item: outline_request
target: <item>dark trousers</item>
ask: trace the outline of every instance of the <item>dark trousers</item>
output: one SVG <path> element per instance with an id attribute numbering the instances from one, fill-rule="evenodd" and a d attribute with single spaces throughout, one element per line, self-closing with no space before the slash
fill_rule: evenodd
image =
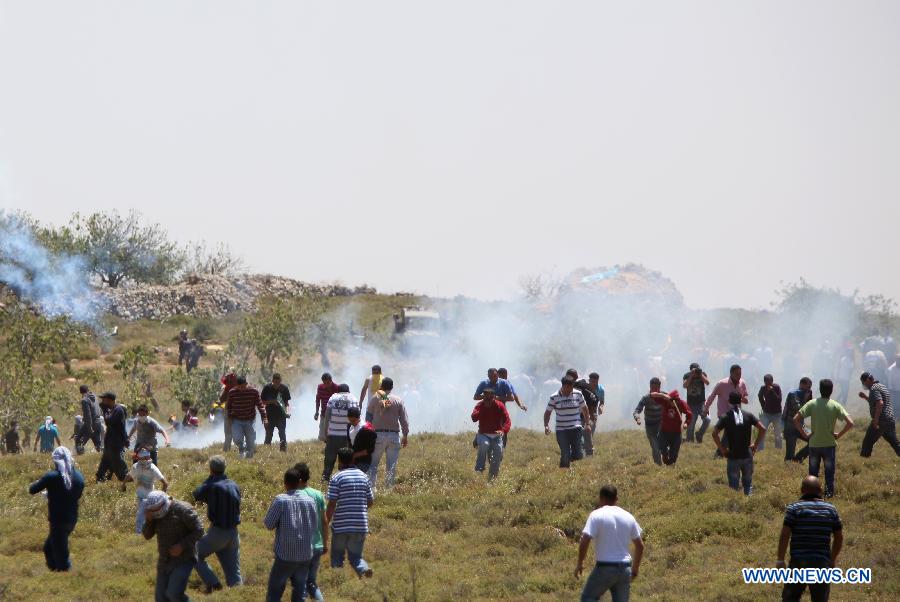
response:
<path id="1" fill-rule="evenodd" d="M 274 432 L 277 428 L 278 432 L 281 451 L 287 451 L 287 440 L 285 432 L 286 424 L 286 417 L 282 415 L 280 416 L 270 417 L 268 422 L 265 427 L 265 434 L 264 445 L 271 445 Z"/>
<path id="2" fill-rule="evenodd" d="M 879 428 L 876 429 L 870 424 L 865 434 L 861 447 L 860 455 L 867 458 L 871 456 L 875 444 L 879 438 L 884 438 L 891 446 L 897 456 L 900 456 L 900 443 L 897 438 L 896 431 L 896 424 L 894 420 L 887 420 L 881 419 L 879 422 Z"/>
<path id="3" fill-rule="evenodd" d="M 102 482 L 109 479 L 111 474 L 114 474 L 120 481 L 124 480 L 128 473 L 128 467 L 125 461 L 125 450 L 106 447 L 103 452 L 96 475 L 97 481 Z"/>
<path id="4" fill-rule="evenodd" d="M 696 441 L 700 443 L 710 423 L 709 416 L 703 416 L 703 401 L 698 404 L 689 404 L 692 413 L 692 417 L 688 426 L 686 436 L 687 441 L 692 442 Z M 702 422 L 699 428 L 696 427 L 698 421 Z"/>
<path id="5" fill-rule="evenodd" d="M 818 477 L 820 464 L 824 464 L 825 488 L 825 492 L 826 496 L 834 494 L 836 463 L 836 446 L 828 447 L 813 447 L 809 449 L 809 458 L 808 473 L 809 475 Z"/>
<path id="6" fill-rule="evenodd" d="M 675 464 L 677 460 L 681 443 L 681 431 L 672 433 L 660 431 L 658 438 L 658 444 L 663 463 L 667 465 Z"/>
<path id="7" fill-rule="evenodd" d="M 656 464 L 661 465 L 662 461 L 659 446 L 659 438 L 660 424 L 659 422 L 653 423 L 645 423 L 645 433 L 650 444 L 653 460 Z"/>
<path id="8" fill-rule="evenodd" d="M 224 436 L 223 451 L 227 452 L 231 449 L 233 440 L 232 425 L 232 418 L 226 414 L 223 416 L 224 432 Z"/>
<path id="9" fill-rule="evenodd" d="M 51 522 L 49 525 L 49 533 L 43 547 L 47 566 L 51 571 L 68 571 L 71 567 L 69 555 L 69 536 L 74 529 L 76 523 L 55 523 Z"/>
<path id="10" fill-rule="evenodd" d="M 826 583 L 809 584 L 803 583 L 792 583 L 784 585 L 782 593 L 782 602 L 796 602 L 800 600 L 808 585 L 810 592 L 810 598 L 812 602 L 828 602 L 830 591 L 830 584 Z M 831 563 L 825 560 L 800 562 L 796 561 L 792 558 L 788 568 L 831 568 Z"/>
<path id="11" fill-rule="evenodd" d="M 82 425 L 81 429 L 75 439 L 76 453 L 80 455 L 84 453 L 87 442 L 92 441 L 97 452 L 102 452 L 103 448 L 102 435 L 102 424 L 98 422 L 92 426 Z"/>
<path id="12" fill-rule="evenodd" d="M 328 435 L 326 443 L 323 471 L 323 480 L 329 480 L 333 471 L 334 465 L 336 461 L 338 451 L 343 447 L 349 447 L 349 442 L 347 436 L 340 436 Z"/>
<path id="13" fill-rule="evenodd" d="M 792 427 L 784 430 L 785 452 L 784 461 L 791 461 L 802 462 L 809 456 L 809 448 L 808 444 L 802 449 L 799 452 L 795 453 L 797 441 L 806 441 L 801 439 L 799 433 L 795 428 Z"/>

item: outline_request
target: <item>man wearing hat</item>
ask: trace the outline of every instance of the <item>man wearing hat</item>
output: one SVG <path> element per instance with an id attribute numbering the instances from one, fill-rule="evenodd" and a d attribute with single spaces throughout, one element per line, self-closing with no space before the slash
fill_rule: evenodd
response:
<path id="1" fill-rule="evenodd" d="M 189 505 L 181 501 L 174 500 L 162 491 L 156 490 L 149 493 L 145 501 L 145 521 L 142 532 L 144 537 L 149 540 L 156 536 L 158 547 L 158 555 L 155 600 L 159 602 L 180 602 L 189 600 L 185 593 L 190 575 L 197 563 L 197 543 L 203 534 L 203 525 L 197 512 Z"/>
<path id="2" fill-rule="evenodd" d="M 100 401 L 106 426 L 103 452 L 96 475 L 97 483 L 108 480 L 112 473 L 122 482 L 128 473 L 128 467 L 125 460 L 125 451 L 129 445 L 129 440 L 126 430 L 127 409 L 122 405 L 116 403 L 116 395 L 112 392 L 105 392 L 100 397 Z"/>

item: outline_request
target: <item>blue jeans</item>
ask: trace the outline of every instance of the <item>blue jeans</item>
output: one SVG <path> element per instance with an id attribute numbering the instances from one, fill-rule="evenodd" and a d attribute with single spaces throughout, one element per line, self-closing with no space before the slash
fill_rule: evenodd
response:
<path id="1" fill-rule="evenodd" d="M 825 485 L 825 494 L 833 496 L 835 483 L 836 455 L 836 446 L 830 447 L 809 447 L 809 456 L 808 473 L 809 475 L 818 477 L 820 465 L 820 462 L 824 461 Z"/>
<path id="2" fill-rule="evenodd" d="M 232 437 L 240 452 L 245 458 L 252 458 L 255 452 L 255 429 L 253 420 L 244 420 L 232 419 Z"/>
<path id="3" fill-rule="evenodd" d="M 583 434 L 582 436 L 583 440 L 583 448 L 585 455 L 592 456 L 594 452 L 594 448 L 593 441 L 594 433 L 596 426 L 596 421 L 591 421 L 590 425 L 591 427 L 590 431 L 586 430 L 582 430 Z"/>
<path id="4" fill-rule="evenodd" d="M 324 601 L 324 597 L 317 584 L 317 576 L 320 565 L 321 558 L 323 553 L 321 549 L 314 549 L 310 565 L 306 583 L 306 587 L 307 593 L 312 600 L 320 601 Z"/>
<path id="5" fill-rule="evenodd" d="M 707 429 L 711 421 L 708 416 L 702 416 L 704 402 L 698 404 L 688 403 L 692 413 L 692 417 L 687 428 L 686 438 L 688 442 L 700 441 Z M 702 422 L 699 429 L 696 428 L 698 420 Z"/>
<path id="6" fill-rule="evenodd" d="M 348 438 L 345 436 L 328 435 L 326 440 L 324 461 L 323 468 L 323 480 L 330 480 L 337 457 L 338 451 L 342 448 L 348 446 Z"/>
<path id="7" fill-rule="evenodd" d="M 145 506 L 145 499 L 137 498 L 136 525 L 136 533 L 141 535 L 145 520 L 144 512 Z"/>
<path id="8" fill-rule="evenodd" d="M 181 562 L 163 569 L 158 568 L 157 573 L 155 595 L 155 602 L 186 602 L 190 600 L 185 593 L 190 575 L 194 568 L 194 561 L 188 562 Z"/>
<path id="9" fill-rule="evenodd" d="M 631 578 L 631 566 L 603 565 L 594 567 L 586 582 L 581 597 L 582 602 L 592 602 L 600 599 L 604 592 L 609 591 L 613 602 L 627 602 L 629 598 Z"/>
<path id="10" fill-rule="evenodd" d="M 503 455 L 503 450 L 502 437 L 499 435 L 490 435 L 479 433 L 476 437 L 477 453 L 475 467 L 475 472 L 483 472 L 484 470 L 486 461 L 489 461 L 489 478 L 494 478 L 499 474 L 499 470 Z"/>
<path id="11" fill-rule="evenodd" d="M 71 567 L 69 552 L 69 544 L 68 540 L 69 536 L 74 529 L 76 523 L 53 523 L 52 521 L 49 525 L 49 534 L 44 544 L 43 549 L 47 566 L 52 571 L 68 571 Z"/>
<path id="12" fill-rule="evenodd" d="M 574 428 L 576 429 L 556 430 L 556 437 L 560 450 L 560 459 L 559 464 L 560 468 L 569 468 L 571 461 L 582 459 L 584 457 L 582 428 Z"/>
<path id="13" fill-rule="evenodd" d="M 206 560 L 208 556 L 214 554 L 218 557 L 224 573 L 226 582 L 229 587 L 241 585 L 242 581 L 240 566 L 240 538 L 236 527 L 226 529 L 214 526 L 210 526 L 198 543 L 198 556 L 197 571 L 206 586 L 222 585 Z"/>
<path id="14" fill-rule="evenodd" d="M 776 449 L 781 449 L 782 445 L 782 440 L 783 422 L 781 413 L 768 413 L 762 412 L 759 417 L 759 421 L 767 431 L 770 425 L 774 425 L 774 429 L 775 445 Z M 763 451 L 765 443 L 765 438 L 763 438 L 759 444 L 758 451 Z"/>
<path id="15" fill-rule="evenodd" d="M 660 423 L 645 423 L 645 433 L 650 443 L 653 461 L 658 465 L 662 465 L 661 453 L 659 446 L 659 439 Z"/>
<path id="16" fill-rule="evenodd" d="M 386 469 L 385 486 L 388 490 L 393 487 L 395 479 L 396 466 L 398 462 L 401 446 L 401 437 L 399 432 L 378 431 L 374 450 L 372 456 L 372 461 L 369 473 L 369 479 L 374 491 L 377 485 L 378 468 L 383 455 L 386 459 Z"/>
<path id="17" fill-rule="evenodd" d="M 270 571 L 266 598 L 266 602 L 280 602 L 289 579 L 292 587 L 291 601 L 295 602 L 305 600 L 307 579 L 311 561 L 309 560 L 303 562 L 287 561 L 281 559 L 276 556 Z"/>
<path id="18" fill-rule="evenodd" d="M 726 468 L 729 487 L 736 490 L 740 490 L 742 485 L 745 496 L 752 494 L 753 457 L 751 456 L 741 459 L 727 459 Z"/>
<path id="19" fill-rule="evenodd" d="M 345 553 L 357 574 L 362 575 L 370 568 L 362 556 L 366 535 L 366 533 L 332 533 L 331 550 L 331 568 L 339 568 L 343 567 Z"/>

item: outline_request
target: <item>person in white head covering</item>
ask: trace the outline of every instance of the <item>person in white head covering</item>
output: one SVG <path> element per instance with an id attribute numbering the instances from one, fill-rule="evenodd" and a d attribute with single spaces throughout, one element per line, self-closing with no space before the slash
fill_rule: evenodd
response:
<path id="1" fill-rule="evenodd" d="M 752 491 L 752 479 L 754 466 L 753 457 L 764 438 L 766 430 L 755 415 L 741 409 L 742 399 L 740 392 L 732 391 L 728 399 L 730 407 L 729 411 L 720 417 L 714 429 L 712 436 L 718 448 L 727 461 L 726 469 L 729 486 L 733 489 L 738 490 L 742 487 L 745 495 L 750 495 Z M 754 426 L 757 430 L 757 436 L 755 442 L 751 444 L 751 433 Z M 727 440 L 720 438 L 721 431 L 725 432 Z"/>
<path id="2" fill-rule="evenodd" d="M 40 442 L 40 449 L 41 453 L 50 453 L 54 450 L 54 445 L 61 446 L 58 430 L 51 416 L 46 416 L 42 425 L 38 430 L 33 447 L 36 452 L 38 444 Z"/>
<path id="3" fill-rule="evenodd" d="M 46 564 L 51 571 L 68 571 L 70 566 L 68 539 L 78 520 L 78 505 L 84 486 L 84 479 L 80 472 L 75 469 L 73 457 L 69 449 L 61 446 L 52 451 L 51 469 L 29 487 L 29 493 L 33 495 L 43 491 L 47 492 L 48 508 L 49 534 L 44 545 Z"/>
<path id="4" fill-rule="evenodd" d="M 197 544 L 204 531 L 202 521 L 193 507 L 181 501 L 174 500 L 162 491 L 156 490 L 149 493 L 145 501 L 145 521 L 142 532 L 146 539 L 157 538 L 158 554 L 155 600 L 160 601 L 179 601 L 186 600 L 185 592 L 189 578 L 197 561 Z"/>
<path id="5" fill-rule="evenodd" d="M 129 473 L 121 484 L 121 491 L 125 491 L 127 482 L 135 482 L 137 499 L 136 532 L 141 534 L 144 522 L 144 511 L 149 493 L 153 491 L 156 481 L 160 481 L 162 486 L 162 492 L 167 490 L 169 483 L 156 465 L 152 463 L 150 450 L 142 447 L 135 455 L 137 460 L 132 466 Z"/>

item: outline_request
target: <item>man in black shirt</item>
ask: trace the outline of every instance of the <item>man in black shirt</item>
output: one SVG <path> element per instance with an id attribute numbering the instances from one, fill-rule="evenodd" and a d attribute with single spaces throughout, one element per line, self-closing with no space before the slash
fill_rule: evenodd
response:
<path id="1" fill-rule="evenodd" d="M 81 413 L 83 420 L 79 431 L 75 439 L 76 453 L 80 455 L 84 453 L 87 441 L 92 441 L 96 450 L 102 453 L 103 445 L 103 421 L 104 419 L 101 407 L 94 393 L 92 393 L 87 385 L 81 385 L 78 390 L 82 396 L 81 402 Z"/>
<path id="2" fill-rule="evenodd" d="M 18 454 L 23 453 L 20 443 L 18 421 L 14 420 L 10 424 L 10 429 L 4 434 L 5 452 L 11 454 Z"/>
<path id="3" fill-rule="evenodd" d="M 809 454 L 809 445 L 795 454 L 797 440 L 809 441 L 804 432 L 799 432 L 793 422 L 793 418 L 804 404 L 812 399 L 812 382 L 810 378 L 804 377 L 800 380 L 798 389 L 791 392 L 786 397 L 782 413 L 783 428 L 785 444 L 785 452 L 784 461 L 804 462 Z"/>
<path id="4" fill-rule="evenodd" d="M 753 457 L 767 430 L 761 425 L 756 416 L 741 409 L 742 398 L 740 392 L 734 391 L 729 396 L 730 410 L 719 418 L 712 435 L 715 442 L 722 455 L 727 458 L 727 476 L 730 487 L 739 491 L 739 484 L 743 486 L 744 495 L 750 495 L 752 491 Z M 756 428 L 758 432 L 756 440 L 751 446 L 750 442 L 752 426 Z M 724 430 L 726 434 L 728 447 L 723 444 L 718 433 Z"/>
<path id="5" fill-rule="evenodd" d="M 692 363 L 683 377 L 683 385 L 686 391 L 686 400 L 693 416 L 687 428 L 686 441 L 695 442 L 695 429 L 698 419 L 702 421 L 700 427 L 696 432 L 696 443 L 702 443 L 702 438 L 710 423 L 709 415 L 703 415 L 703 405 L 706 399 L 705 387 L 709 384 L 708 376 L 697 363 Z"/>
<path id="6" fill-rule="evenodd" d="M 353 451 L 353 466 L 367 474 L 371 466 L 372 456 L 377 439 L 377 434 L 369 422 L 361 423 L 361 410 L 357 407 L 350 407 L 347 412 L 348 423 L 347 428 L 348 445 Z"/>
<path id="7" fill-rule="evenodd" d="M 282 383 L 281 375 L 275 372 L 272 376 L 272 381 L 264 386 L 260 395 L 262 400 L 266 405 L 266 411 L 268 418 L 268 423 L 265 428 L 266 433 L 264 441 L 264 445 L 271 445 L 274 431 L 277 427 L 278 431 L 281 451 L 286 452 L 287 448 L 287 440 L 285 431 L 286 425 L 286 420 L 289 416 L 289 401 L 291 397 L 288 387 Z"/>
<path id="8" fill-rule="evenodd" d="M 127 409 L 122 405 L 116 403 L 116 395 L 110 391 L 99 396 L 106 424 L 106 431 L 103 452 L 96 475 L 97 482 L 107 481 L 112 473 L 122 482 L 128 474 L 128 467 L 125 460 L 125 451 L 129 446 L 129 440 L 126 430 Z"/>

